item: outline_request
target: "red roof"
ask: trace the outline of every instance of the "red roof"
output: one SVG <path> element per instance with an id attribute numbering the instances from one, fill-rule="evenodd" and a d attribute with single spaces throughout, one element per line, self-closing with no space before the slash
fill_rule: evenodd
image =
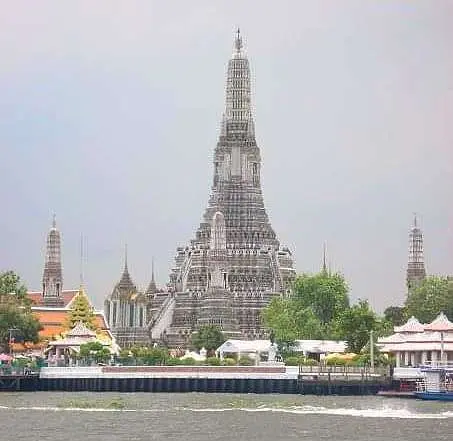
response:
<path id="1" fill-rule="evenodd" d="M 28 292 L 27 295 L 32 302 L 33 306 L 43 306 L 44 304 L 42 292 L 38 292 L 36 291 L 34 292 Z M 63 307 L 66 307 L 71 301 L 79 291 L 80 290 L 63 290 L 61 294 L 61 298 L 64 302 Z"/>
<path id="2" fill-rule="evenodd" d="M 63 332 L 68 331 L 67 322 L 70 312 L 70 310 L 64 310 L 56 308 L 54 309 L 51 308 L 47 309 L 36 309 L 32 311 L 35 316 L 39 320 L 43 327 L 39 334 L 41 338 L 51 338 L 61 334 Z M 104 331 L 109 330 L 103 316 L 100 312 L 96 312 L 94 323 L 97 329 Z"/>

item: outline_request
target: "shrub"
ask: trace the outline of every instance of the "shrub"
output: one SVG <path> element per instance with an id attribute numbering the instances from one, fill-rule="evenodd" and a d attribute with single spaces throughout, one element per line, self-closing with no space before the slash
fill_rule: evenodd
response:
<path id="1" fill-rule="evenodd" d="M 331 357 L 326 359 L 326 365 L 331 366 L 344 366 L 347 364 L 347 360 L 343 358 L 339 357 Z"/>
<path id="2" fill-rule="evenodd" d="M 209 357 L 206 359 L 206 363 L 211 366 L 220 366 L 221 362 L 220 358 L 214 357 Z"/>
<path id="3" fill-rule="evenodd" d="M 301 364 L 303 364 L 303 358 L 296 356 L 290 356 L 285 359 L 285 364 L 288 366 L 297 366 Z"/>
<path id="4" fill-rule="evenodd" d="M 247 356 L 243 356 L 238 360 L 238 364 L 242 366 L 251 366 L 255 365 L 255 361 L 251 358 Z"/>
<path id="5" fill-rule="evenodd" d="M 226 357 L 228 358 L 224 358 L 223 363 L 221 363 L 225 366 L 235 366 L 237 363 L 235 359 Z"/>
<path id="6" fill-rule="evenodd" d="M 190 357 L 182 359 L 179 359 L 180 364 L 183 365 L 196 365 L 197 363 L 197 362 L 194 358 Z"/>
<path id="7" fill-rule="evenodd" d="M 301 364 L 307 366 L 315 366 L 319 364 L 320 363 L 316 360 L 308 357 L 304 357 Z"/>

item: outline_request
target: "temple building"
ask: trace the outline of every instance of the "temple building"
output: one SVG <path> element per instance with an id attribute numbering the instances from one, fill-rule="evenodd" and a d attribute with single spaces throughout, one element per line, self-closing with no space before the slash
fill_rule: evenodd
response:
<path id="1" fill-rule="evenodd" d="M 151 337 L 153 341 L 161 341 L 171 347 L 187 345 L 192 332 L 196 332 L 201 325 L 212 324 L 219 326 L 229 338 L 260 339 L 267 337 L 262 325 L 260 312 L 274 296 L 289 295 L 295 275 L 292 255 L 288 248 L 281 245 L 269 221 L 264 204 L 261 186 L 261 155 L 256 140 L 251 101 L 251 78 L 249 62 L 244 50 L 242 38 L 238 29 L 234 44 L 233 53 L 228 63 L 227 74 L 225 111 L 222 120 L 220 134 L 214 153 L 213 163 L 214 169 L 211 193 L 203 219 L 192 240 L 185 246 L 177 248 L 175 265 L 171 272 L 167 292 L 160 292 L 150 296 L 151 303 L 149 309 Z"/>
<path id="2" fill-rule="evenodd" d="M 94 325 L 98 337 L 107 342 L 112 342 L 113 338 L 110 332 L 107 321 L 104 316 L 103 312 L 95 309 L 86 293 L 82 283 L 78 289 L 73 289 L 65 290 L 63 287 L 63 275 L 61 257 L 61 233 L 57 228 L 55 216 L 54 216 L 51 228 L 47 236 L 44 268 L 42 282 L 43 291 L 29 291 L 27 294 L 31 302 L 31 309 L 33 313 L 39 320 L 43 327 L 39 334 L 40 338 L 44 343 L 53 340 L 60 338 L 69 331 L 68 324 L 69 315 L 78 296 L 85 296 L 88 303 L 93 310 L 94 318 Z"/>
<path id="3" fill-rule="evenodd" d="M 417 215 L 414 215 L 414 222 L 409 234 L 409 253 L 406 279 L 408 291 L 418 286 L 426 277 L 426 273 L 424 260 L 423 237 L 422 232 L 418 225 Z"/>
<path id="4" fill-rule="evenodd" d="M 127 252 L 126 254 L 123 272 L 119 281 L 115 286 L 111 294 L 105 299 L 104 306 L 104 310 L 112 333 L 121 348 L 130 347 L 136 345 L 146 345 L 150 343 L 150 339 L 148 327 L 148 309 L 150 296 L 158 292 L 154 277 L 154 269 L 153 267 L 151 281 L 146 292 L 141 292 L 135 285 L 130 275 L 127 262 Z"/>
<path id="5" fill-rule="evenodd" d="M 411 317 L 406 323 L 401 326 L 394 326 L 394 334 L 378 339 L 378 346 L 381 352 L 395 356 L 395 361 L 396 367 L 406 367 L 410 366 L 415 367 L 428 362 L 435 363 L 439 361 L 453 361 L 453 324 L 448 319 L 445 314 L 441 313 L 429 324 L 421 324 L 415 317 Z"/>

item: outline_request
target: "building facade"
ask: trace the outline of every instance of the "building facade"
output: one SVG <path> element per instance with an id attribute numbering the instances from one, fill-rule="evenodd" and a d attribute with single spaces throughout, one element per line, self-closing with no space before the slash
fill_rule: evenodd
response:
<path id="1" fill-rule="evenodd" d="M 273 297 L 289 294 L 295 274 L 291 252 L 281 245 L 269 221 L 264 204 L 261 186 L 261 155 L 256 140 L 251 101 L 251 78 L 249 62 L 244 50 L 242 38 L 238 30 L 234 43 L 233 53 L 228 63 L 225 110 L 222 120 L 219 139 L 214 152 L 214 171 L 210 198 L 202 220 L 193 238 L 188 245 L 178 248 L 168 287 L 168 292 L 151 294 L 149 310 L 151 338 L 155 341 L 162 341 L 172 347 L 187 345 L 190 335 L 202 325 L 209 324 L 217 325 L 230 337 L 256 339 L 265 337 L 260 313 Z"/>
<path id="2" fill-rule="evenodd" d="M 381 352 L 395 356 L 396 367 L 414 367 L 428 363 L 447 362 L 453 362 L 453 325 L 442 312 L 434 321 L 429 324 L 421 324 L 415 317 L 411 317 L 406 323 L 401 326 L 394 327 L 394 334 L 387 337 L 383 337 L 378 340 L 378 346 Z"/>
<path id="3" fill-rule="evenodd" d="M 148 317 L 149 297 L 157 291 L 154 279 L 154 272 L 149 286 L 146 292 L 141 292 L 133 282 L 129 272 L 126 255 L 123 272 L 119 281 L 115 286 L 111 294 L 105 299 L 104 306 L 104 311 L 108 321 L 112 333 L 121 348 L 127 348 L 136 345 L 148 345 L 150 341 L 148 326 Z"/>

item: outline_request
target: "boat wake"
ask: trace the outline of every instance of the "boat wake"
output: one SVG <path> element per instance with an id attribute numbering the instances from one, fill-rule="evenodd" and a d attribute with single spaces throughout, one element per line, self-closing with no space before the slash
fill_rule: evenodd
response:
<path id="1" fill-rule="evenodd" d="M 285 408 L 264 407 L 252 408 L 232 408 L 192 409 L 187 409 L 194 412 L 225 412 L 232 411 L 255 412 L 270 412 L 296 414 L 304 414 L 302 415 L 312 414 L 342 416 L 350 416 L 354 417 L 375 418 L 410 419 L 442 419 L 453 418 L 453 411 L 448 411 L 437 413 L 426 413 L 416 412 L 402 408 L 390 408 L 386 407 L 380 408 L 359 409 L 353 408 L 330 408 L 314 406 L 292 406 Z"/>
<path id="2" fill-rule="evenodd" d="M 125 409 L 103 408 L 52 407 L 41 407 L 37 406 L 25 407 L 18 407 L 0 406 L 0 410 L 63 412 L 67 411 L 76 412 L 136 412 L 140 413 L 151 412 L 183 411 L 190 412 L 210 413 L 219 412 L 249 412 L 262 413 L 269 412 L 302 415 L 314 414 L 321 415 L 346 416 L 368 418 L 414 419 L 444 419 L 453 418 L 453 411 L 447 411 L 436 413 L 429 413 L 415 412 L 411 410 L 403 408 L 391 408 L 387 407 L 379 408 L 360 409 L 352 408 L 328 408 L 320 406 L 307 406 L 273 407 L 265 407 L 249 408 L 245 407 L 213 408 L 191 408 L 187 407 L 164 409 Z"/>

